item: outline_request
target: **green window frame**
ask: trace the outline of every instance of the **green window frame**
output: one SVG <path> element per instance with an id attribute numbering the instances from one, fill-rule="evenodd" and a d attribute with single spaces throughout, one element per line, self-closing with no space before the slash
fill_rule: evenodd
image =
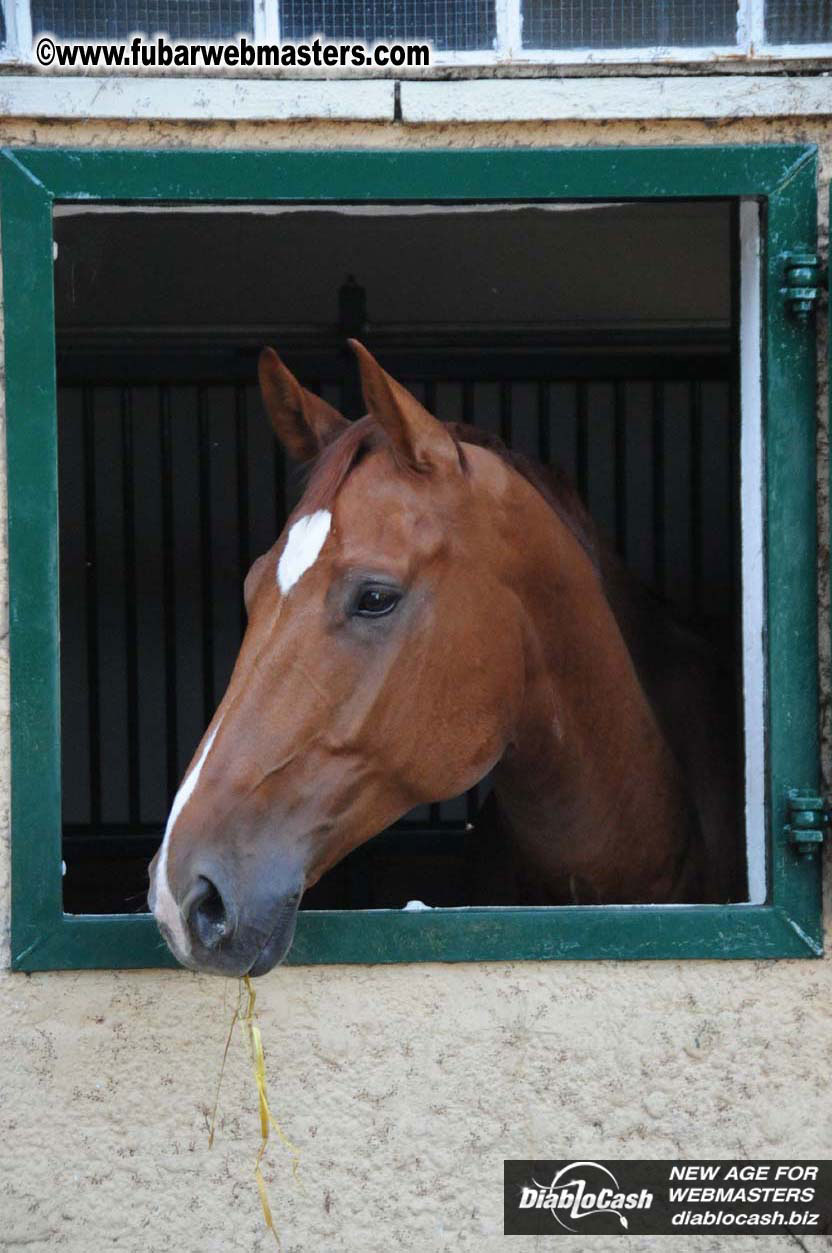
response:
<path id="1" fill-rule="evenodd" d="M 67 915 L 62 912 L 60 767 L 57 447 L 52 209 L 55 202 L 174 203 L 619 200 L 725 197 L 754 199 L 761 205 L 762 351 L 766 530 L 766 797 L 768 893 L 765 904 L 667 906 L 325 911 L 300 914 L 291 964 L 545 959 L 809 957 L 822 954 L 820 856 L 800 854 L 788 838 L 789 789 L 819 786 L 815 458 L 815 347 L 811 324 L 796 317 L 784 285 L 788 254 L 814 254 L 817 234 L 817 152 L 813 145 L 682 148 L 394 152 L 190 152 L 12 149 L 0 153 L 0 197 L 5 305 L 11 697 L 12 966 L 15 970 L 174 966 L 151 915 Z"/>

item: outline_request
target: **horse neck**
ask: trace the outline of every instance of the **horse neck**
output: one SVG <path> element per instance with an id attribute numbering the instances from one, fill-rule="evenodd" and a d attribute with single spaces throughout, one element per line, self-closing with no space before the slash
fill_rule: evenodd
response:
<path id="1" fill-rule="evenodd" d="M 548 515 L 547 526 L 527 522 L 523 536 L 540 535 L 543 542 L 526 554 L 533 583 L 526 601 L 527 683 L 516 735 L 495 773 L 495 794 L 513 843 L 539 887 L 541 899 L 599 902 L 696 899 L 698 874 L 691 839 L 696 826 L 680 772 L 637 677 L 634 665 L 590 557 L 559 517 L 539 498 Z"/>

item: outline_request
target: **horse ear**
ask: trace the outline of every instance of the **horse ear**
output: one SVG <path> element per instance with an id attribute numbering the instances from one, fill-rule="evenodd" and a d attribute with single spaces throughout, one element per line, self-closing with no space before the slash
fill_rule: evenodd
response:
<path id="1" fill-rule="evenodd" d="M 460 469 L 460 461 L 456 446 L 450 434 L 443 424 L 423 407 L 412 394 L 384 370 L 364 346 L 354 338 L 347 340 L 358 361 L 364 398 L 369 415 L 384 429 L 400 459 L 412 468 L 421 471 L 442 468 Z"/>
<path id="2" fill-rule="evenodd" d="M 264 347 L 259 357 L 258 372 L 263 403 L 275 433 L 290 455 L 299 462 L 313 459 L 349 425 L 346 419 L 325 401 L 303 387 L 283 363 L 273 348 Z"/>

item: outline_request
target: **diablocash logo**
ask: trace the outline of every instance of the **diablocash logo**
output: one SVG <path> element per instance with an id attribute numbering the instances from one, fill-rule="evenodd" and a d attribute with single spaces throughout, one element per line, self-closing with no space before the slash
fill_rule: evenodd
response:
<path id="1" fill-rule="evenodd" d="M 541 1184 L 532 1178 L 532 1186 L 524 1185 L 519 1203 L 519 1209 L 549 1209 L 553 1218 L 566 1232 L 576 1233 L 579 1228 L 568 1225 L 591 1216 L 608 1213 L 615 1216 L 623 1229 L 627 1230 L 630 1224 L 622 1211 L 650 1209 L 654 1195 L 646 1189 L 636 1192 L 622 1192 L 614 1175 L 604 1166 L 594 1161 L 578 1161 L 568 1163 L 556 1171 L 550 1184 Z"/>

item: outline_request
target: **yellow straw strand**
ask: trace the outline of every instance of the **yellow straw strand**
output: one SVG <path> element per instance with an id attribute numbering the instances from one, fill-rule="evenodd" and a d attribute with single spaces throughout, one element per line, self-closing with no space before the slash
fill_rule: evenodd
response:
<path id="1" fill-rule="evenodd" d="M 269 1128 L 273 1129 L 292 1157 L 293 1161 L 293 1176 L 297 1178 L 300 1159 L 300 1151 L 290 1140 L 271 1111 L 268 1099 L 264 1054 L 260 1029 L 254 1017 L 256 994 L 250 978 L 247 974 L 243 979 L 249 998 L 242 1021 L 248 1032 L 251 1058 L 257 1086 L 260 1106 L 262 1143 L 261 1148 L 264 1152 L 269 1133 Z"/>
<path id="2" fill-rule="evenodd" d="M 214 1140 L 218 1105 L 222 1081 L 234 1028 L 239 1018 L 240 1009 L 238 1005 L 232 1017 L 224 1049 L 216 1089 L 215 1098 L 210 1123 L 208 1149 L 212 1148 Z"/>
<path id="3" fill-rule="evenodd" d="M 260 1198 L 265 1224 L 272 1233 L 279 1249 L 282 1245 L 273 1219 L 266 1184 L 260 1167 L 272 1128 L 292 1156 L 292 1177 L 299 1183 L 298 1170 L 300 1162 L 300 1152 L 288 1138 L 277 1120 L 273 1115 L 269 1106 L 264 1054 L 260 1029 L 254 1017 L 256 994 L 250 978 L 247 974 L 238 981 L 238 1002 L 232 1018 L 223 1054 L 209 1133 L 209 1149 L 213 1145 L 220 1089 L 234 1027 L 239 1021 L 245 1030 L 249 1046 L 249 1052 L 258 1093 L 261 1140 L 255 1163 L 254 1172 Z M 248 997 L 244 1012 L 242 1007 L 244 986 Z"/>

